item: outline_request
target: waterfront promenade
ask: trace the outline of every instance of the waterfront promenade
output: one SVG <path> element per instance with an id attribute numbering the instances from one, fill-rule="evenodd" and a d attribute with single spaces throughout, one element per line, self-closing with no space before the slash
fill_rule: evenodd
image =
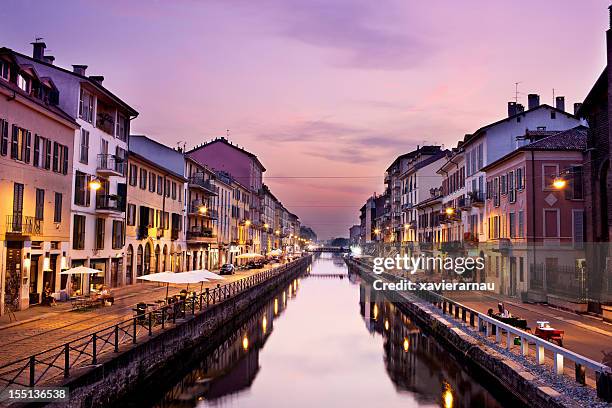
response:
<path id="1" fill-rule="evenodd" d="M 0 322 L 0 365 L 2 365 L 63 344 L 71 340 L 81 337 L 117 323 L 122 322 L 134 316 L 133 309 L 138 302 L 151 303 L 165 297 L 166 286 L 152 283 L 138 283 L 131 286 L 113 290 L 116 299 L 113 306 L 101 307 L 80 311 L 73 311 L 69 302 L 58 303 L 55 307 L 38 306 L 16 313 L 17 321 L 9 322 L 8 316 L 3 316 Z M 262 273 L 279 265 L 267 265 L 263 269 L 238 271 L 233 275 L 227 275 L 225 280 L 204 282 L 203 289 L 214 288 L 218 284 L 224 285 L 244 278 Z M 170 295 L 180 292 L 187 285 L 177 285 L 170 288 Z M 190 289 L 199 291 L 200 285 L 190 285 Z"/>

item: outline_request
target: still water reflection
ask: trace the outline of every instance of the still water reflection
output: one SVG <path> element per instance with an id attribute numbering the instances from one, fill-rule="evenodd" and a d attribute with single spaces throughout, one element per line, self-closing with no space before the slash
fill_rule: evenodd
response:
<path id="1" fill-rule="evenodd" d="M 413 322 L 393 305 L 380 298 L 355 275 L 349 276 L 341 257 L 323 254 L 315 259 L 310 270 L 275 296 L 261 309 L 200 357 L 193 357 L 188 368 L 164 375 L 164 381 L 156 381 L 155 386 L 146 386 L 132 394 L 122 406 L 188 407 L 316 407 L 325 406 L 420 407 L 424 406 L 459 407 L 500 407 L 498 400 L 472 378 L 432 339 L 423 334 Z"/>

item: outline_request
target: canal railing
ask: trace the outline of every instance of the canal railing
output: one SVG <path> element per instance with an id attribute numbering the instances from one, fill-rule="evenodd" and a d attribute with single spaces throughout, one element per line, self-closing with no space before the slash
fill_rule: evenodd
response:
<path id="1" fill-rule="evenodd" d="M 502 345 L 502 336 L 505 335 L 506 349 L 510 351 L 514 337 L 520 338 L 520 354 L 524 357 L 529 356 L 529 344 L 535 345 L 535 360 L 537 365 L 545 365 L 545 350 L 553 354 L 553 373 L 557 375 L 564 375 L 564 359 L 572 361 L 575 366 L 575 379 L 579 384 L 586 385 L 586 369 L 590 370 L 595 374 L 597 393 L 599 397 L 612 402 L 612 368 L 536 336 L 528 332 L 500 321 L 496 319 L 437 293 L 425 290 L 414 290 L 413 293 L 422 299 L 432 304 L 441 310 L 442 314 L 447 315 L 471 327 L 476 328 L 479 333 L 484 332 L 487 338 L 495 336 L 494 343 Z M 350 260 L 363 267 L 371 269 L 372 265 L 357 259 Z"/>
<path id="2" fill-rule="evenodd" d="M 207 288 L 191 297 L 171 304 L 165 305 L 151 311 L 136 311 L 133 317 L 49 349 L 5 364 L 0 366 L 0 394 L 9 387 L 30 387 L 57 382 L 67 378 L 77 370 L 98 365 L 101 357 L 109 353 L 119 353 L 120 347 L 137 344 L 162 331 L 176 326 L 190 316 L 194 316 L 210 307 L 233 297 L 276 276 L 283 274 L 289 269 L 306 263 L 309 257 L 303 257 L 289 263 L 222 285 L 218 284 L 214 289 Z"/>

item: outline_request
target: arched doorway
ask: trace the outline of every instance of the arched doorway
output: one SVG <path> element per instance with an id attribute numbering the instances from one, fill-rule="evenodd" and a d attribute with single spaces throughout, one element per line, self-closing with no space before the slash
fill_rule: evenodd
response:
<path id="1" fill-rule="evenodd" d="M 165 244 L 163 248 L 162 267 L 162 271 L 167 271 L 167 264 L 168 248 L 166 244 Z"/>
<path id="2" fill-rule="evenodd" d="M 159 244 L 155 247 L 154 267 L 154 271 L 155 273 L 160 272 L 160 264 L 159 266 L 161 252 Z"/>
<path id="3" fill-rule="evenodd" d="M 129 244 L 127 249 L 126 256 L 126 284 L 129 284 L 128 285 L 133 283 L 133 248 L 131 244 Z"/>
<path id="4" fill-rule="evenodd" d="M 146 243 L 148 244 L 145 244 L 144 253 L 144 274 L 146 275 L 150 273 L 151 271 L 150 267 L 151 259 L 151 247 L 150 243 Z"/>
<path id="5" fill-rule="evenodd" d="M 143 250 L 142 245 L 139 245 L 137 250 L 136 263 L 136 268 L 137 276 L 142 276 L 143 274 Z"/>

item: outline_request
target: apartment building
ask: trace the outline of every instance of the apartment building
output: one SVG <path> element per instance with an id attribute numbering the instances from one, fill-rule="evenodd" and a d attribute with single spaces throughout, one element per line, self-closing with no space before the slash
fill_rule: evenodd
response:
<path id="1" fill-rule="evenodd" d="M 185 215 L 185 195 L 187 179 L 183 176 L 185 166 L 183 154 L 145 136 L 139 135 L 131 135 L 128 157 L 128 171 L 125 244 L 126 258 L 125 275 L 120 277 L 118 284 L 133 284 L 139 276 L 166 271 L 181 271 L 191 262 L 186 257 L 187 250 L 184 225 Z M 103 246 L 103 239 L 99 242 Z M 117 286 L 115 281 L 112 285 Z"/>
<path id="2" fill-rule="evenodd" d="M 298 242 L 300 230 L 300 222 L 298 216 L 288 211 L 288 236 L 286 240 L 286 253 L 294 253 L 299 252 Z"/>
<path id="3" fill-rule="evenodd" d="M 483 168 L 486 173 L 486 211 L 487 217 L 486 280 L 495 282 L 500 293 L 532 300 L 558 304 L 557 297 L 569 298 L 577 303 L 585 291 L 585 282 L 579 277 L 584 276 L 585 258 L 585 189 L 583 165 L 587 136 L 586 127 L 580 126 L 569 130 L 558 132 L 548 132 L 547 137 L 538 132 L 538 140 L 521 147 Z M 527 140 L 534 139 L 529 130 L 525 135 Z"/>
<path id="4" fill-rule="evenodd" d="M 460 143 L 457 148 L 453 149 L 447 157 L 446 161 L 436 172 L 442 176 L 441 194 L 442 198 L 441 235 L 440 242 L 454 242 L 458 243 L 463 242 L 465 238 L 471 239 L 471 235 L 467 236 L 465 231 L 468 225 L 474 228 L 477 227 L 468 223 L 466 227 L 462 222 L 461 211 L 467 208 L 466 202 L 472 198 L 466 196 L 465 185 L 465 170 L 464 153 Z"/>
<path id="5" fill-rule="evenodd" d="M 524 111 L 523 106 L 514 102 L 508 102 L 508 116 L 502 119 L 484 126 L 464 137 L 462 148 L 464 152 L 466 196 L 469 198 L 462 213 L 462 219 L 463 225 L 482 225 L 478 230 L 478 242 L 486 242 L 487 220 L 486 209 L 483 205 L 485 194 L 485 181 L 486 175 L 481 169 L 531 141 L 524 139 L 526 130 L 535 131 L 559 131 L 571 129 L 582 123 L 575 115 L 564 111 L 564 100 L 560 98 L 556 107 L 540 103 L 538 94 L 528 94 L 528 110 Z M 533 136 L 538 137 L 534 132 Z"/>
<path id="6" fill-rule="evenodd" d="M 187 197 L 185 201 L 187 217 L 186 228 L 186 237 L 187 251 L 186 270 L 212 269 L 211 252 L 217 252 L 217 258 L 219 249 L 216 223 L 218 219 L 218 209 L 213 202 L 213 197 L 218 196 L 218 188 L 215 184 L 216 173 L 205 165 L 190 157 L 185 157 L 185 172 L 188 182 Z"/>
<path id="7" fill-rule="evenodd" d="M 54 292 L 66 287 L 66 279 L 59 273 L 66 265 L 70 242 L 70 201 L 72 194 L 72 161 L 74 133 L 80 127 L 73 118 L 59 107 L 59 101 L 67 96 L 60 92 L 52 79 L 41 74 L 32 64 L 24 62 L 14 51 L 0 47 L 0 167 L 4 175 L 0 180 L 0 190 L 5 198 L 0 205 L 0 215 L 4 221 L 0 226 L 0 315 L 10 311 L 22 310 L 41 301 L 41 294 L 47 285 Z"/>
<path id="8" fill-rule="evenodd" d="M 414 206 L 424 200 L 430 198 L 430 189 L 437 188 L 442 184 L 442 176 L 437 171 L 446 158 L 448 151 L 442 150 L 440 146 L 421 146 L 409 154 L 404 171 L 400 174 L 402 197 L 401 203 L 403 226 L 402 242 L 416 242 L 417 238 L 418 222 L 418 213 Z"/>
<path id="9" fill-rule="evenodd" d="M 271 192 L 267 185 L 263 185 L 261 220 L 262 224 L 262 253 L 265 254 L 276 248 L 275 243 L 275 236 L 277 217 L 277 206 L 278 200 Z"/>
<path id="10" fill-rule="evenodd" d="M 413 207 L 417 214 L 417 236 L 415 249 L 418 254 L 429 256 L 438 256 L 441 248 L 440 244 L 442 241 L 442 218 L 444 214 L 443 191 L 441 188 L 432 188 L 430 191 L 430 196 L 418 203 Z M 436 272 L 432 270 L 427 272 Z"/>
<path id="11" fill-rule="evenodd" d="M 217 191 L 217 195 L 211 198 L 213 208 L 217 214 L 217 218 L 214 223 L 214 234 L 217 236 L 218 248 L 210 248 L 209 269 L 218 269 L 222 264 L 229 263 L 230 257 L 231 234 L 232 214 L 232 197 L 233 193 L 232 178 L 227 172 L 217 171 L 214 183 Z"/>
<path id="12" fill-rule="evenodd" d="M 87 75 L 87 65 L 73 65 L 72 71 L 53 65 L 54 57 L 44 55 L 46 46 L 43 42 L 34 42 L 32 57 L 16 54 L 17 63 L 29 65 L 42 77 L 50 78 L 64 97 L 59 99 L 58 106 L 77 122 L 80 127 L 74 134 L 72 157 L 67 158 L 73 165 L 73 195 L 70 200 L 72 217 L 70 262 L 69 266 L 85 265 L 102 271 L 97 275 L 86 276 L 80 287 L 84 290 L 103 284 L 114 286 L 120 285 L 125 263 L 123 242 L 125 233 L 126 179 L 127 152 L 130 122 L 139 113 L 103 86 L 104 76 Z M 89 187 L 96 187 L 95 192 Z"/>
<path id="13" fill-rule="evenodd" d="M 251 197 L 250 190 L 244 186 L 235 179 L 232 179 L 232 185 L 233 189 L 232 194 L 231 224 L 230 251 L 229 263 L 236 263 L 236 256 L 245 253 L 252 252 L 253 244 L 253 233 L 252 222 L 250 214 L 250 199 Z"/>
<path id="14" fill-rule="evenodd" d="M 242 185 L 249 189 L 251 194 L 250 209 L 251 224 L 253 244 L 253 251 L 260 253 L 265 251 L 263 245 L 264 237 L 262 216 L 263 208 L 263 174 L 266 169 L 254 154 L 232 143 L 223 136 L 198 146 L 187 152 L 187 156 L 193 158 L 202 163 L 206 163 L 210 168 L 228 173 Z"/>

